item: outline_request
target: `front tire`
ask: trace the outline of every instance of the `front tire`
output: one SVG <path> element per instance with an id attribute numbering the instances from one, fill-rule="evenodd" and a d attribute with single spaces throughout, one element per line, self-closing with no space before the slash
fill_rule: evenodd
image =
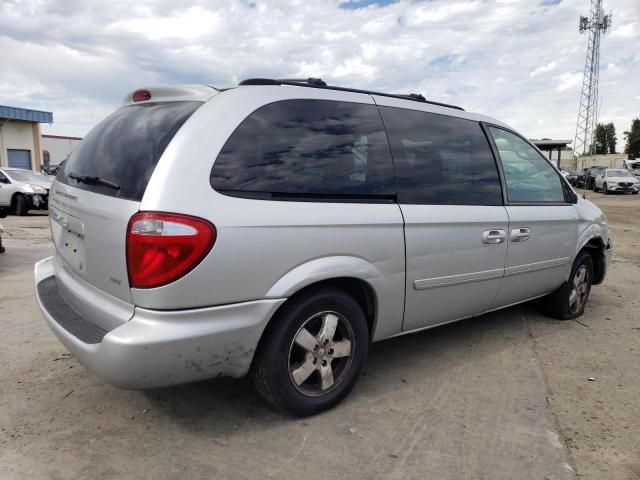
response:
<path id="1" fill-rule="evenodd" d="M 256 353 L 251 373 L 254 384 L 261 395 L 272 405 L 280 410 L 295 416 L 308 416 L 324 411 L 336 405 L 350 392 L 361 374 L 367 355 L 369 340 L 369 332 L 364 314 L 358 303 L 344 291 L 331 287 L 310 290 L 291 300 L 280 309 L 266 331 Z"/>
<path id="2" fill-rule="evenodd" d="M 19 216 L 24 216 L 28 214 L 29 208 L 29 200 L 23 195 L 19 194 L 14 197 L 14 210 L 15 214 Z"/>
<path id="3" fill-rule="evenodd" d="M 592 286 L 594 268 L 592 258 L 587 252 L 581 251 L 575 260 L 568 281 L 563 284 L 557 291 L 542 299 L 544 309 L 546 314 L 554 318 L 561 320 L 567 320 L 576 318 L 582 315 Z"/>
<path id="4" fill-rule="evenodd" d="M 606 183 L 604 183 L 603 188 L 603 193 L 604 195 L 608 195 L 610 193 L 609 191 Z"/>

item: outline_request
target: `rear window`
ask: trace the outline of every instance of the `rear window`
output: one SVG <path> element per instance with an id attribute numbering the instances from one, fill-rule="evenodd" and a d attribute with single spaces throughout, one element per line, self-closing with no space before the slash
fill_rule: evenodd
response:
<path id="1" fill-rule="evenodd" d="M 273 103 L 260 108 L 243 121 L 225 144 L 212 169 L 211 184 L 218 191 L 229 195 L 256 198 L 290 200 L 310 198 L 340 201 L 378 199 L 395 194 L 395 181 L 389 146 L 379 113 L 374 105 L 322 100 L 287 100 Z"/>
<path id="2" fill-rule="evenodd" d="M 104 120 L 93 129 L 74 150 L 57 175 L 57 180 L 78 188 L 102 194 L 134 200 L 141 200 L 150 177 L 160 157 L 171 140 L 183 124 L 202 103 L 190 102 L 146 103 L 122 107 Z M 78 176 L 97 177 L 113 185 L 107 186 L 98 182 L 82 182 L 70 177 Z"/>

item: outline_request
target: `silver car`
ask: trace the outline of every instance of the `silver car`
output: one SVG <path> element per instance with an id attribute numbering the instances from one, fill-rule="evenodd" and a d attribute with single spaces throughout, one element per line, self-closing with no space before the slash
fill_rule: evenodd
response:
<path id="1" fill-rule="evenodd" d="M 41 173 L 29 170 L 17 168 L 0 168 L 0 209 L 9 210 L 18 215 L 26 215 L 30 209 L 47 209 L 49 190 L 51 186 L 51 180 Z"/>
<path id="2" fill-rule="evenodd" d="M 544 296 L 543 306 L 553 318 L 568 319 L 582 315 L 591 286 L 602 282 L 612 250 L 606 218 L 597 207 L 577 195 L 545 157 L 521 135 L 497 120 L 413 95 L 395 95 L 328 86 L 320 80 L 249 80 L 223 91 L 206 85 L 139 89 L 126 96 L 124 106 L 96 126 L 70 156 L 51 187 L 50 222 L 56 254 L 35 264 L 36 296 L 48 325 L 72 354 L 103 379 L 121 388 L 144 389 L 224 376 L 240 377 L 250 373 L 259 392 L 273 405 L 294 415 L 310 415 L 334 406 L 346 396 L 361 374 L 370 343 L 485 313 Z"/>

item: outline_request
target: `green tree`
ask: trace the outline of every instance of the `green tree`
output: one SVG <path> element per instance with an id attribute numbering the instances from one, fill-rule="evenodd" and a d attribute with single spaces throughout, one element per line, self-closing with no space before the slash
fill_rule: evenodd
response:
<path id="1" fill-rule="evenodd" d="M 596 154 L 607 154 L 607 130 L 605 124 L 598 123 L 595 129 L 593 143 L 592 152 Z"/>
<path id="2" fill-rule="evenodd" d="M 640 119 L 636 117 L 632 122 L 630 130 L 623 132 L 626 138 L 625 153 L 631 155 L 635 158 L 640 158 Z"/>
<path id="3" fill-rule="evenodd" d="M 615 153 L 617 140 L 614 123 L 602 124 L 604 123 L 598 123 L 594 132 L 594 137 L 593 144 L 590 149 L 590 153 L 600 154 Z"/>
<path id="4" fill-rule="evenodd" d="M 605 125 L 606 135 L 606 143 L 607 149 L 609 154 L 613 154 L 616 153 L 617 138 L 614 124 L 611 122 Z"/>

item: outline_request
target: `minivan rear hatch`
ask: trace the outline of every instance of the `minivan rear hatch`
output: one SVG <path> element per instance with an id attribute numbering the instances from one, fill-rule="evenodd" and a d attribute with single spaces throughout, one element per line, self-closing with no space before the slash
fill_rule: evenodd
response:
<path id="1" fill-rule="evenodd" d="M 152 94 L 149 101 L 125 105 L 101 122 L 89 133 L 72 153 L 59 172 L 53 185 L 50 203 L 50 222 L 59 265 L 94 286 L 126 302 L 132 303 L 127 270 L 126 251 L 127 226 L 132 215 L 136 213 L 150 178 L 163 152 L 179 129 L 203 102 L 193 100 L 157 101 Z"/>

